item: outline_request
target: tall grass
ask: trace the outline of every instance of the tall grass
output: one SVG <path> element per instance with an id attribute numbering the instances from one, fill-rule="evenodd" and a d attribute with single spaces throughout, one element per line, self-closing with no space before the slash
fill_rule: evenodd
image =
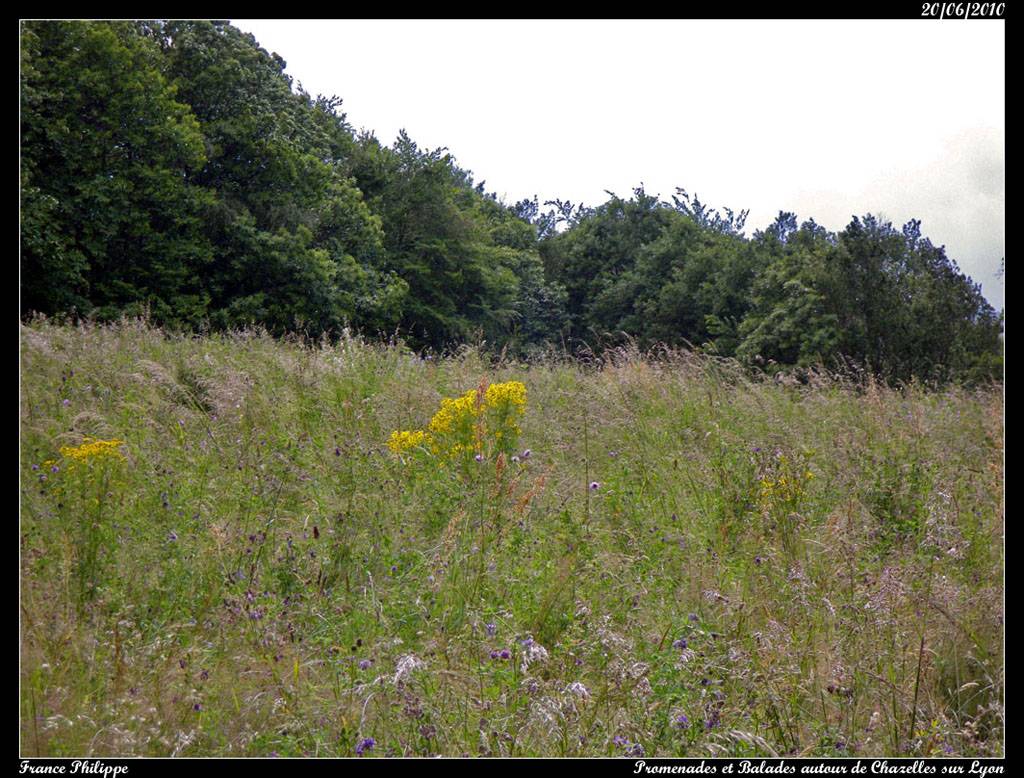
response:
<path id="1" fill-rule="evenodd" d="M 169 335 L 140 323 L 62 328 L 39 320 L 21 329 L 21 754 L 26 755 L 673 755 L 677 756 L 858 755 L 1001 755 L 1003 751 L 1003 390 L 893 388 L 813 374 L 807 382 L 751 379 L 728 363 L 670 351 L 647 357 L 625 348 L 588 364 L 554 358 L 542 364 L 493 363 L 471 348 L 446 358 L 422 359 L 393 344 L 281 342 L 253 332 L 195 338 Z M 458 396 L 483 380 L 524 382 L 529 396 L 519 446 L 531 453 L 457 469 L 425 456 L 401 460 L 384 445 L 392 431 L 423 428 L 444 397 Z M 58 452 L 86 438 L 124 440 L 123 455 L 77 466 Z"/>

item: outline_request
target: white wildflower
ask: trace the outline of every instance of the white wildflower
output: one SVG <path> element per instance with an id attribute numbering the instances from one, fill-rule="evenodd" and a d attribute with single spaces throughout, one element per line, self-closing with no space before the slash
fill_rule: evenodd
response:
<path id="1" fill-rule="evenodd" d="M 577 681 L 569 684 L 566 688 L 566 692 L 581 698 L 582 699 L 588 699 L 590 696 L 589 690 L 580 682 Z"/>
<path id="2" fill-rule="evenodd" d="M 396 663 L 396 673 L 392 682 L 397 685 L 402 681 L 404 677 L 414 670 L 425 666 L 425 663 L 412 653 L 401 656 Z"/>
<path id="3" fill-rule="evenodd" d="M 530 716 L 534 722 L 544 727 L 556 727 L 563 716 L 561 705 L 558 700 L 548 696 L 536 700 L 531 707 Z"/>
<path id="4" fill-rule="evenodd" d="M 547 660 L 549 655 L 547 650 L 537 642 L 531 641 L 525 647 L 522 655 L 521 668 L 521 672 L 527 672 L 530 665 L 536 662 L 542 662 Z"/>

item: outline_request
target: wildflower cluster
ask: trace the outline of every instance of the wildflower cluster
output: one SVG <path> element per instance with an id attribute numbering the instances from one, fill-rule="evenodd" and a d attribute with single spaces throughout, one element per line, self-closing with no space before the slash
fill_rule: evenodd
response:
<path id="1" fill-rule="evenodd" d="M 84 464 L 96 461 L 101 461 L 113 459 L 125 460 L 125 456 L 121 449 L 125 442 L 119 439 L 103 440 L 85 437 L 83 443 L 76 447 L 60 447 L 60 454 L 74 464 Z"/>
<path id="2" fill-rule="evenodd" d="M 432 443 L 431 449 L 436 454 L 444 453 L 453 458 L 466 451 L 480 451 L 482 441 L 481 418 L 484 410 L 483 403 L 479 402 L 478 390 L 468 390 L 460 398 L 443 398 L 441 406 L 428 425 Z"/>
<path id="3" fill-rule="evenodd" d="M 388 441 L 388 447 L 394 453 L 399 454 L 416 448 L 422 446 L 426 437 L 426 433 L 420 429 L 416 431 L 394 431 Z"/>
<path id="4" fill-rule="evenodd" d="M 523 383 L 516 381 L 506 382 L 487 386 L 484 406 L 490 411 L 495 440 L 500 444 L 503 438 L 510 437 L 517 438 L 521 431 L 518 422 L 525 410 L 526 398 L 526 389 Z"/>
<path id="5" fill-rule="evenodd" d="M 519 423 L 525 412 L 526 400 L 526 387 L 522 382 L 511 381 L 489 385 L 481 384 L 480 388 L 469 390 L 455 398 L 444 398 L 439 409 L 431 419 L 425 430 L 405 431 L 393 431 L 387 443 L 392 453 L 399 455 L 417 449 L 425 450 L 442 459 L 456 459 L 465 454 L 471 454 L 480 462 L 488 448 L 509 453 L 515 445 L 521 430 Z"/>

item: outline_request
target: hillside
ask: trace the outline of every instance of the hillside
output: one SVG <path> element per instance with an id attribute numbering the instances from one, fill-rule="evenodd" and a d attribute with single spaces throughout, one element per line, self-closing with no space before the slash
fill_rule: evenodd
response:
<path id="1" fill-rule="evenodd" d="M 26 755 L 676 755 L 1003 755 L 1004 406 L 1001 386 L 892 389 L 866 378 L 752 379 L 732 361 L 667 349 L 645 354 L 621 347 L 585 363 L 552 355 L 530 365 L 490 360 L 474 349 L 423 359 L 400 344 L 372 345 L 350 336 L 331 343 L 276 338 L 250 330 L 201 336 L 170 334 L 138 322 L 61 327 L 37 319 L 21 326 L 20 752 Z M 457 408 L 441 401 L 501 383 L 513 388 L 473 396 Z M 460 421 L 470 419 L 464 451 L 448 446 Z M 416 445 L 387 445 L 398 430 Z"/>

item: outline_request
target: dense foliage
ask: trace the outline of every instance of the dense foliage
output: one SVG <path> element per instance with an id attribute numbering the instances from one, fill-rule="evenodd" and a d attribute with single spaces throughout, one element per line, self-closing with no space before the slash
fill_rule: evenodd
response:
<path id="1" fill-rule="evenodd" d="M 547 343 L 605 347 L 627 337 L 643 344 L 690 344 L 767 369 L 848 360 L 892 381 L 915 377 L 980 379 L 1001 371 L 1001 317 L 947 255 L 922 235 L 917 220 L 898 229 L 867 214 L 836 234 L 786 213 L 750 239 L 742 233 L 747 212 L 717 211 L 679 189 L 668 203 L 640 189 L 591 209 L 563 201 L 502 204 L 442 149 L 423 150 L 403 132 L 391 148 L 349 126 L 336 97 L 312 97 L 286 77 L 284 60 L 261 49 L 254 38 L 224 22 L 82 22 L 23 22 L 21 40 L 21 312 L 108 319 L 145 312 L 155 322 L 179 329 L 228 329 L 256 323 L 275 333 L 337 334 L 346 326 L 371 334 L 399 332 L 414 345 L 438 348 L 475 339 L 523 353 Z"/>

